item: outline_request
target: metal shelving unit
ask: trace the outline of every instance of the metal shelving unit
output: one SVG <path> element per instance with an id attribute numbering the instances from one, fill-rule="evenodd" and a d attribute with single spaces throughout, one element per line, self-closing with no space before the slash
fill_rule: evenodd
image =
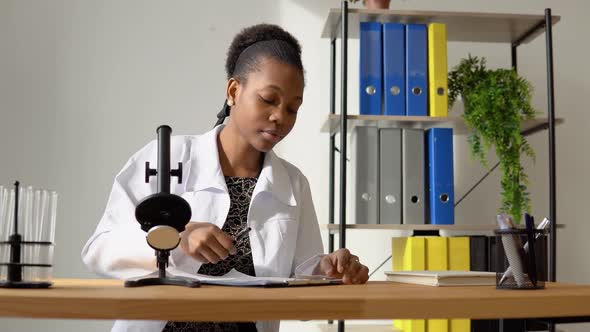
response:
<path id="1" fill-rule="evenodd" d="M 330 171 L 329 184 L 329 224 L 335 224 L 335 170 L 336 134 L 340 134 L 339 187 L 339 248 L 346 247 L 346 209 L 346 174 L 347 134 L 355 125 L 368 124 L 376 126 L 411 128 L 451 127 L 464 129 L 464 124 L 457 118 L 396 117 L 378 116 L 368 117 L 348 114 L 347 96 L 348 80 L 348 39 L 359 37 L 359 21 L 371 21 L 428 24 L 434 22 L 447 24 L 447 41 L 506 43 L 511 45 L 511 66 L 517 71 L 517 51 L 519 46 L 527 43 L 544 33 L 545 37 L 547 72 L 547 118 L 537 119 L 524 124 L 523 133 L 528 134 L 546 129 L 548 133 L 549 161 L 549 205 L 550 209 L 549 274 L 549 281 L 556 281 L 556 232 L 557 228 L 556 207 L 556 188 L 555 125 L 563 121 L 555 118 L 553 62 L 552 27 L 560 20 L 560 16 L 552 16 L 551 9 L 547 8 L 543 15 L 531 15 L 461 12 L 417 11 L 349 9 L 347 1 L 342 1 L 341 9 L 330 9 L 321 37 L 330 39 L 330 114 L 322 130 L 330 133 L 329 162 Z M 340 113 L 336 115 L 336 41 L 339 37 L 341 41 L 340 48 Z M 334 251 L 334 232 L 329 233 L 329 250 Z M 344 321 L 338 321 L 338 331 L 344 332 Z M 550 331 L 554 331 L 554 324 L 549 324 Z"/>

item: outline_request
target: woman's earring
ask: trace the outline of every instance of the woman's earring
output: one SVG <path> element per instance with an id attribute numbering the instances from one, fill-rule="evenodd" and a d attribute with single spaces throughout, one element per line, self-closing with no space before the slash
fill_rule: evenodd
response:
<path id="1" fill-rule="evenodd" d="M 229 99 L 227 102 L 227 105 L 230 106 L 234 106 L 234 102 L 233 99 Z"/>

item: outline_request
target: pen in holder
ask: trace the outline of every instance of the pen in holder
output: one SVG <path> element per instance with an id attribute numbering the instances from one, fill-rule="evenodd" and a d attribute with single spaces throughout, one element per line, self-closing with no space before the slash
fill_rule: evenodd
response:
<path id="1" fill-rule="evenodd" d="M 496 238 L 496 265 L 497 269 L 496 274 L 496 288 L 501 289 L 540 289 L 545 288 L 546 273 L 544 271 L 546 267 L 542 259 L 538 259 L 546 256 L 546 254 L 539 252 L 547 247 L 545 246 L 547 234 L 546 229 L 533 229 L 527 226 L 527 229 L 519 228 L 499 229 L 494 231 Z M 523 246 L 523 241 L 526 242 Z"/>

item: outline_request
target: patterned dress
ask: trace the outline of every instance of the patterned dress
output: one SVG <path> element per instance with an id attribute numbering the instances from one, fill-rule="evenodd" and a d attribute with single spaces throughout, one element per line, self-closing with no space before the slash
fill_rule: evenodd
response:
<path id="1" fill-rule="evenodd" d="M 230 197 L 230 207 L 227 219 L 222 229 L 222 231 L 233 237 L 242 230 L 247 227 L 247 216 L 252 195 L 255 186 L 258 178 L 229 177 L 225 177 L 226 182 Z M 237 254 L 231 255 L 226 259 L 215 264 L 208 263 L 201 266 L 197 273 L 214 276 L 221 276 L 233 269 L 251 276 L 255 276 L 255 272 L 253 262 L 249 237 L 246 236 L 236 243 Z M 251 322 L 168 322 L 162 332 L 257 332 L 255 323 Z"/>

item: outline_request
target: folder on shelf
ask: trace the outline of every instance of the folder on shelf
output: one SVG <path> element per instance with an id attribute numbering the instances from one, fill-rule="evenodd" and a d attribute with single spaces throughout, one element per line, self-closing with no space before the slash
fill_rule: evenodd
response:
<path id="1" fill-rule="evenodd" d="M 379 201 L 378 205 L 379 211 L 379 223 L 384 224 L 401 224 L 402 212 L 402 191 L 401 148 L 401 129 L 393 128 L 383 128 L 379 130 Z"/>
<path id="2" fill-rule="evenodd" d="M 425 181 L 425 161 L 424 130 L 403 129 L 402 134 L 402 172 L 403 176 L 402 190 L 403 194 L 402 199 L 402 220 L 404 224 L 425 224 L 425 206 L 424 202 L 425 198 L 424 191 Z"/>
<path id="3" fill-rule="evenodd" d="M 431 237 L 426 237 L 426 271 L 443 271 L 448 270 L 448 242 L 446 237 L 433 236 Z M 426 322 L 426 331 L 431 332 L 448 332 L 449 323 L 449 319 L 428 319 Z"/>
<path id="4" fill-rule="evenodd" d="M 377 22 L 360 22 L 360 34 L 359 38 L 360 46 L 360 71 L 359 75 L 360 81 L 359 88 L 360 114 L 367 115 L 382 115 L 382 30 L 381 23 Z"/>
<path id="5" fill-rule="evenodd" d="M 392 271 L 405 271 L 426 270 L 426 237 L 402 237 L 400 238 L 392 238 Z M 404 331 L 426 332 L 426 321 L 422 319 L 420 320 L 394 320 L 393 324 L 396 329 L 401 329 Z"/>
<path id="6" fill-rule="evenodd" d="M 401 271 L 426 270 L 426 241 L 425 237 L 414 236 L 412 237 L 398 237 L 392 238 L 392 271 Z"/>
<path id="7" fill-rule="evenodd" d="M 384 115 L 405 115 L 406 111 L 406 96 L 405 92 L 406 88 L 405 78 L 405 25 L 397 23 L 383 23 L 383 65 L 384 87 L 383 91 L 384 97 Z"/>
<path id="8" fill-rule="evenodd" d="M 448 115 L 448 88 L 447 79 L 448 75 L 447 62 L 447 48 L 446 25 L 439 23 L 433 23 L 428 25 L 428 54 L 429 110 L 429 116 L 444 117 Z"/>
<path id="9" fill-rule="evenodd" d="M 470 241 L 469 237 L 448 237 L 448 256 L 449 270 L 456 271 L 469 271 L 470 267 Z M 450 332 L 470 332 L 470 319 L 451 319 L 449 322 Z"/>
<path id="10" fill-rule="evenodd" d="M 450 327 L 450 320 L 448 319 L 427 319 L 426 322 L 425 327 L 425 331 L 428 332 L 452 332 L 449 327 Z"/>
<path id="11" fill-rule="evenodd" d="M 454 186 L 453 163 L 453 140 L 451 128 L 433 128 L 428 130 L 427 137 L 428 142 L 427 146 L 428 166 L 428 202 L 427 206 L 429 222 L 431 224 L 454 224 Z"/>
<path id="12" fill-rule="evenodd" d="M 450 319 L 449 324 L 449 331 L 452 332 L 471 332 L 471 323 L 470 319 Z M 495 284 L 495 281 L 493 281 L 493 284 Z"/>
<path id="13" fill-rule="evenodd" d="M 499 331 L 499 320 L 471 320 L 471 331 L 476 332 L 495 332 Z"/>
<path id="14" fill-rule="evenodd" d="M 402 329 L 405 332 L 425 332 L 427 331 L 426 326 L 426 320 L 422 319 L 416 319 L 414 320 L 403 320 Z"/>
<path id="15" fill-rule="evenodd" d="M 427 80 L 427 29 L 426 25 L 420 24 L 408 24 L 406 27 L 406 115 L 411 116 L 427 116 L 428 111 L 427 106 L 428 91 Z"/>
<path id="16" fill-rule="evenodd" d="M 470 236 L 470 271 L 489 271 L 488 257 L 489 257 L 488 249 L 489 245 L 487 236 Z"/>
<path id="17" fill-rule="evenodd" d="M 448 242 L 446 237 L 432 236 L 425 238 L 426 242 L 426 271 L 444 271 L 449 269 L 448 258 Z"/>
<path id="18" fill-rule="evenodd" d="M 502 258 L 500 260 L 497 254 L 499 252 L 503 252 L 503 248 L 502 241 L 498 239 L 494 236 L 488 238 L 489 245 L 488 252 L 488 257 L 489 271 L 496 272 L 504 272 L 508 267 L 508 261 Z"/>
<path id="19" fill-rule="evenodd" d="M 379 210 L 378 206 L 379 202 L 379 178 L 379 133 L 377 127 L 371 127 L 357 126 L 353 131 L 351 138 L 351 146 L 353 151 L 354 169 L 355 224 L 378 224 Z"/>
<path id="20" fill-rule="evenodd" d="M 470 241 L 469 237 L 448 237 L 448 264 L 449 270 L 458 271 L 470 271 Z"/>

